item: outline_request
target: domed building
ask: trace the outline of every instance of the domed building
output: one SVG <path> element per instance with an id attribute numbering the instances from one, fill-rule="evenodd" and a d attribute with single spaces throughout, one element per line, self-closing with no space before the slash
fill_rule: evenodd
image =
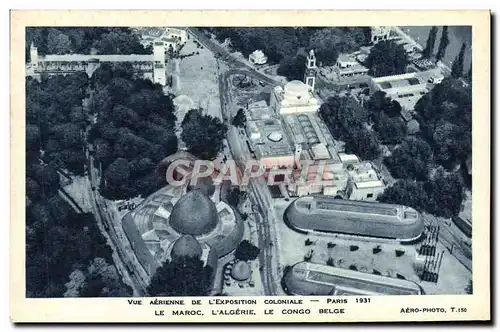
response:
<path id="1" fill-rule="evenodd" d="M 274 88 L 271 93 L 270 108 L 278 114 L 291 114 L 315 112 L 319 109 L 320 105 L 319 101 L 315 96 L 310 86 L 303 82 L 296 80 L 294 80 L 286 84 L 284 88 L 278 87 L 280 86 Z"/>
<path id="2" fill-rule="evenodd" d="M 177 259 L 183 257 L 196 258 L 200 258 L 202 254 L 202 248 L 199 242 L 191 235 L 183 235 L 175 241 L 171 249 L 170 256 L 173 259 Z"/>
<path id="3" fill-rule="evenodd" d="M 218 223 L 218 216 L 215 204 L 199 190 L 194 190 L 187 193 L 183 196 L 181 198 L 173 208 L 169 220 L 170 226 L 175 229 L 179 233 L 183 234 L 200 235 L 207 234 L 214 230 Z"/>
<path id="4" fill-rule="evenodd" d="M 122 220 L 123 228 L 139 261 L 148 275 L 152 276 L 157 267 L 167 260 L 174 260 L 184 257 L 197 257 L 215 270 L 219 259 L 233 251 L 242 240 L 244 229 L 244 225 L 238 214 L 226 203 L 218 200 L 218 195 L 208 196 L 203 190 L 195 189 L 186 192 L 187 187 L 177 187 L 168 185 L 147 198 L 133 211 L 125 215 Z"/>
<path id="5" fill-rule="evenodd" d="M 235 280 L 239 281 L 243 281 L 248 280 L 251 276 L 251 272 L 252 274 L 251 268 L 248 262 L 243 261 L 239 261 L 234 264 L 232 269 L 231 271 L 231 275 Z"/>

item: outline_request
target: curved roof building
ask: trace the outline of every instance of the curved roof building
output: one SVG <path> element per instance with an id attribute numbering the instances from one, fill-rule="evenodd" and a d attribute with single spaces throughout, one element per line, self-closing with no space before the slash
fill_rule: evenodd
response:
<path id="1" fill-rule="evenodd" d="M 201 257 L 202 253 L 202 248 L 199 242 L 191 235 L 183 235 L 175 241 L 170 254 L 173 259 L 184 257 L 188 257 L 197 258 Z"/>
<path id="2" fill-rule="evenodd" d="M 163 261 L 180 257 L 198 257 L 209 265 L 216 265 L 218 259 L 232 252 L 242 240 L 244 231 L 244 225 L 240 217 L 229 205 L 222 201 L 214 202 L 199 189 L 194 189 L 186 193 L 185 188 L 170 186 L 166 186 L 145 199 L 135 210 L 125 215 L 122 220 L 123 228 L 139 261 L 149 275 L 153 274 L 157 267 L 161 265 Z"/>
<path id="3" fill-rule="evenodd" d="M 285 290 L 288 294 L 295 295 L 335 295 L 339 296 L 348 295 L 419 295 L 423 292 L 420 286 L 415 282 L 355 271 L 343 269 L 321 264 L 306 262 L 303 261 L 296 264 L 289 269 L 285 274 L 283 278 L 283 282 Z"/>
<path id="4" fill-rule="evenodd" d="M 169 220 L 170 226 L 178 232 L 183 234 L 200 235 L 206 234 L 212 231 L 218 225 L 218 216 L 215 204 L 199 190 L 192 190 L 180 198 L 173 208 Z"/>
<path id="5" fill-rule="evenodd" d="M 237 261 L 239 262 L 235 263 L 232 269 L 231 274 L 234 279 L 240 281 L 244 281 L 250 278 L 251 274 L 251 269 L 248 262 L 242 261 Z"/>
<path id="6" fill-rule="evenodd" d="M 305 196 L 297 199 L 291 203 L 285 211 L 283 217 L 286 224 L 291 228 L 300 232 L 307 232 L 312 231 L 344 234 L 378 238 L 392 239 L 402 241 L 408 241 L 419 238 L 424 230 L 424 224 L 419 213 L 415 210 L 406 206 L 363 201 L 342 200 L 327 196 Z"/>

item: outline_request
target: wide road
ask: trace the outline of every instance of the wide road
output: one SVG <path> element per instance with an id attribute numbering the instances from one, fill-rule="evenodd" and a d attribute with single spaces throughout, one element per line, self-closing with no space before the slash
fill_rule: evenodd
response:
<path id="1" fill-rule="evenodd" d="M 253 205 L 257 207 L 258 213 L 256 216 L 256 222 L 260 249 L 259 260 L 261 268 L 261 275 L 264 291 L 266 295 L 277 295 L 277 286 L 278 271 L 274 269 L 273 261 L 278 259 L 277 250 L 278 241 L 273 236 L 270 227 L 273 221 L 270 218 L 269 214 L 272 203 L 269 199 L 269 191 L 266 181 L 261 178 L 250 180 L 249 188 L 249 197 Z M 231 121 L 235 113 L 234 109 L 236 109 L 230 94 L 230 79 L 232 75 L 246 75 L 253 78 L 260 79 L 259 73 L 245 69 L 231 69 L 223 73 L 219 78 L 219 90 L 221 109 L 224 121 L 230 128 L 228 139 L 228 146 L 234 159 L 243 172 L 246 160 L 250 157 L 245 144 L 238 134 L 238 131 L 231 127 Z M 273 85 L 278 83 L 271 79 L 265 77 L 261 80 Z"/>

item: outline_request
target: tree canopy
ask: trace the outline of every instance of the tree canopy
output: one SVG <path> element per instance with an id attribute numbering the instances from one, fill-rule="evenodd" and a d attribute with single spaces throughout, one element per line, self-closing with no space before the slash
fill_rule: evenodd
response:
<path id="1" fill-rule="evenodd" d="M 177 151 L 177 137 L 175 133 L 175 122 L 174 107 L 171 98 L 163 94 L 162 87 L 148 80 L 134 77 L 133 72 L 127 70 L 128 65 L 111 65 L 103 64 L 93 73 L 92 82 L 94 88 L 90 101 L 90 111 L 97 115 L 97 122 L 93 125 L 89 135 L 89 141 L 94 145 L 96 161 L 102 164 L 104 175 L 100 190 L 104 197 L 112 199 L 122 199 L 140 195 L 146 196 L 157 190 L 165 184 L 164 174 L 158 173 L 156 167 L 161 160 Z"/>
<path id="2" fill-rule="evenodd" d="M 426 45 L 426 46 L 423 51 L 423 57 L 428 58 L 432 57 L 434 51 L 435 43 L 437 36 L 438 29 L 435 25 L 430 29 Z"/>
<path id="3" fill-rule="evenodd" d="M 257 258 L 260 252 L 260 249 L 247 240 L 243 240 L 239 245 L 236 250 L 235 253 L 235 258 L 241 260 L 246 261 L 253 260 Z"/>
<path id="4" fill-rule="evenodd" d="M 368 120 L 368 113 L 366 109 L 362 107 L 350 97 L 346 97 L 332 96 L 325 103 L 321 105 L 319 112 L 321 116 L 327 125 L 333 137 L 344 141 L 346 150 L 358 154 L 362 159 L 372 160 L 377 158 L 380 152 L 379 143 L 373 132 L 367 128 L 366 124 Z"/>
<path id="5" fill-rule="evenodd" d="M 457 78 L 462 77 L 464 68 L 464 59 L 466 47 L 465 41 L 462 45 L 459 53 L 455 59 L 452 65 L 451 72 L 451 76 L 455 78 Z"/>
<path id="6" fill-rule="evenodd" d="M 307 62 L 305 55 L 300 54 L 292 58 L 285 58 L 281 61 L 279 66 L 277 70 L 277 74 L 286 77 L 288 81 L 297 80 L 303 81 L 306 69 L 306 60 Z"/>
<path id="7" fill-rule="evenodd" d="M 446 54 L 446 49 L 449 44 L 448 30 L 448 26 L 444 26 L 442 30 L 441 38 L 440 41 L 436 55 L 436 60 L 438 61 L 444 58 L 445 52 Z"/>
<path id="8" fill-rule="evenodd" d="M 422 181 L 428 179 L 429 168 L 432 161 L 432 149 L 426 141 L 420 138 L 409 137 L 393 151 L 390 157 L 385 158 L 385 163 L 390 171 L 392 176 L 396 178 L 409 179 L 414 179 Z"/>
<path id="9" fill-rule="evenodd" d="M 182 123 L 182 132 L 181 137 L 191 153 L 196 156 L 203 159 L 214 159 L 223 147 L 223 141 L 226 137 L 227 131 L 227 126 L 218 118 L 213 117 L 209 115 L 203 115 L 201 110 L 190 110 L 185 116 Z"/>
<path id="10" fill-rule="evenodd" d="M 208 295 L 211 289 L 211 284 L 213 269 L 209 266 L 204 266 L 204 263 L 199 258 L 181 257 L 175 260 L 165 262 L 162 266 L 158 267 L 151 280 L 148 291 L 151 296 L 204 296 Z"/>
<path id="11" fill-rule="evenodd" d="M 381 202 L 404 205 L 412 207 L 421 212 L 426 212 L 441 217 L 448 218 L 458 215 L 461 209 L 462 203 L 465 197 L 464 187 L 459 176 L 455 174 L 446 174 L 442 172 L 438 172 L 433 178 L 425 181 L 399 180 L 377 197 L 377 200 Z"/>
<path id="12" fill-rule="evenodd" d="M 373 128 L 377 134 L 379 141 L 385 144 L 396 144 L 401 142 L 407 135 L 407 126 L 401 118 L 401 107 L 398 102 L 387 97 L 385 92 L 381 91 L 376 91 L 364 105 L 368 112 L 368 114 L 374 125 Z"/>
<path id="13" fill-rule="evenodd" d="M 26 55 L 28 60 L 29 50 L 32 43 L 38 48 L 38 52 L 43 55 L 50 54 L 91 54 L 95 52 L 99 54 L 147 54 L 152 53 L 152 49 L 143 47 L 137 34 L 133 33 L 131 29 L 122 27 L 112 27 L 110 28 L 100 27 L 29 27 L 26 30 Z"/>
<path id="14" fill-rule="evenodd" d="M 85 73 L 77 73 L 63 76 L 50 76 L 40 82 L 30 78 L 26 79 L 26 119 L 27 159 L 34 159 L 41 158 L 56 169 L 62 169 L 78 175 L 83 174 L 85 157 L 84 150 L 83 130 L 87 121 L 85 113 L 81 108 L 82 100 L 87 95 L 88 79 Z M 44 151 L 42 155 L 39 150 Z"/>
<path id="15" fill-rule="evenodd" d="M 420 99 L 415 106 L 416 118 L 420 124 L 423 137 L 426 139 L 433 150 L 436 161 L 448 169 L 450 169 L 468 158 L 472 151 L 472 100 L 471 87 L 464 86 L 458 79 L 450 78 L 446 78 L 442 83 L 437 85 L 427 94 Z"/>
<path id="16" fill-rule="evenodd" d="M 247 120 L 246 117 L 245 112 L 243 108 L 240 108 L 237 112 L 237 114 L 233 117 L 232 124 L 234 126 L 243 128 L 244 127 Z"/>
<path id="17" fill-rule="evenodd" d="M 406 52 L 403 45 L 398 44 L 391 40 L 381 41 L 373 46 L 367 59 L 365 64 L 370 70 L 371 75 L 375 77 L 389 76 L 391 75 L 402 74 L 406 72 L 406 67 L 409 62 L 406 55 Z"/>

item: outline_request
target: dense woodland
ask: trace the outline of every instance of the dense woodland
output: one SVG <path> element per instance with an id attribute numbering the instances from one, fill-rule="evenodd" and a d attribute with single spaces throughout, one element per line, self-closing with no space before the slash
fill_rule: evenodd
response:
<path id="1" fill-rule="evenodd" d="M 42 55 L 51 54 L 148 54 L 152 53 L 152 49 L 141 45 L 139 36 L 135 34 L 128 28 L 113 27 L 109 28 L 105 27 L 28 27 L 26 30 L 26 55 L 29 56 L 29 48 L 32 43 L 38 48 L 38 52 Z"/>
<path id="2" fill-rule="evenodd" d="M 415 109 L 417 113 L 415 117 L 420 124 L 422 130 L 418 136 L 405 139 L 393 152 L 391 156 L 385 159 L 385 163 L 393 176 L 400 179 L 396 184 L 389 188 L 380 196 L 379 200 L 386 202 L 405 204 L 426 212 L 447 218 L 458 214 L 465 195 L 465 187 L 472 187 L 469 180 L 462 170 L 466 167 L 466 160 L 472 155 L 472 101 L 471 88 L 464 85 L 459 79 L 447 78 L 417 102 Z"/>
<path id="3" fill-rule="evenodd" d="M 157 168 L 159 162 L 169 155 L 177 152 L 177 138 L 175 134 L 175 122 L 174 107 L 171 98 L 163 94 L 162 87 L 146 79 L 138 79 L 133 77 L 133 71 L 125 64 L 118 64 L 114 65 L 102 64 L 92 76 L 93 93 L 91 97 L 90 112 L 97 115 L 97 122 L 92 128 L 89 135 L 89 142 L 94 145 L 96 163 L 102 167 L 103 174 L 100 191 L 103 196 L 110 199 L 122 199 L 140 195 L 144 197 L 152 193 L 165 185 L 165 176 Z"/>
<path id="4" fill-rule="evenodd" d="M 30 78 L 26 82 L 26 280 L 26 297 L 98 296 L 129 296 L 132 290 L 122 283 L 112 264 L 111 251 L 99 229 L 92 214 L 77 214 L 58 193 L 60 186 L 58 170 L 79 175 L 83 175 L 85 162 L 83 132 L 86 123 L 86 117 L 82 105 L 82 100 L 87 94 L 87 81 L 85 73 L 65 76 L 54 76 L 43 78 L 41 83 Z"/>

